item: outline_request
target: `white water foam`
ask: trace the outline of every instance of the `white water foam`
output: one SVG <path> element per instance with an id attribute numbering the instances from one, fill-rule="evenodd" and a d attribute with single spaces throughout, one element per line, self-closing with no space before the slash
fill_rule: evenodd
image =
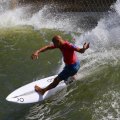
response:
<path id="1" fill-rule="evenodd" d="M 2 13 L 9 9 L 10 7 L 10 1 L 12 0 L 0 0 L 0 13 Z"/>
<path id="2" fill-rule="evenodd" d="M 93 119 L 102 120 L 120 120 L 120 105 L 119 107 L 120 101 L 119 103 L 120 99 L 120 95 L 119 92 L 118 92 L 111 90 L 110 91 L 103 95 L 102 99 L 98 100 L 100 101 L 97 100 L 95 101 L 92 107 L 95 109 L 94 113 L 92 117 Z M 112 99 L 109 99 L 110 98 Z"/>
<path id="3" fill-rule="evenodd" d="M 9 10 L 5 12 L 0 14 L 0 27 L 2 28 L 3 27 L 7 27 L 5 28 L 9 27 L 13 27 L 19 25 L 24 25 L 25 23 L 26 16 L 24 15 L 25 13 L 25 7 L 24 9 L 22 8 L 16 8 L 18 9 L 10 10 Z"/>
<path id="4" fill-rule="evenodd" d="M 74 28 L 71 22 L 71 19 L 70 19 L 66 17 L 59 17 L 55 15 L 56 14 L 50 12 L 51 6 L 48 7 L 46 4 L 44 7 L 37 12 L 33 14 L 31 14 L 29 10 L 31 9 L 31 6 L 27 6 L 18 8 L 12 10 L 8 10 L 4 12 L 0 13 L 0 27 L 13 27 L 19 25 L 29 25 L 33 27 L 34 27 L 34 29 L 38 30 L 42 28 L 55 29 L 61 29 L 67 31 L 72 31 Z M 0 4 L 1 6 L 3 5 L 1 4 Z"/>
<path id="5" fill-rule="evenodd" d="M 120 58 L 120 33 L 119 35 L 120 31 L 120 0 L 116 0 L 118 1 L 112 6 L 111 7 L 112 11 L 108 12 L 108 15 L 103 18 L 99 21 L 97 26 L 92 30 L 88 32 L 86 32 L 80 36 L 75 36 L 74 34 L 74 37 L 76 40 L 75 44 L 78 46 L 82 46 L 82 45 L 85 41 L 90 42 L 90 48 L 83 54 L 78 54 L 78 56 L 81 62 L 81 68 L 79 72 L 78 71 L 77 79 L 79 79 L 83 78 L 97 70 L 100 70 L 101 65 L 102 66 L 111 65 L 115 66 L 119 64 Z M 109 92 L 103 95 L 103 98 L 98 101 L 98 98 L 96 101 L 92 107 L 93 107 L 92 110 L 94 109 L 93 119 L 104 120 L 120 120 L 120 111 L 119 100 L 120 96 L 119 92 L 112 90 L 109 91 Z M 90 82 L 92 81 L 91 79 Z"/>
<path id="6" fill-rule="evenodd" d="M 113 65 L 118 63 L 120 58 L 120 38 L 120 20 L 119 22 L 120 16 L 120 0 L 118 0 L 115 5 L 112 6 L 112 9 L 114 9 L 114 12 L 108 12 L 108 15 L 103 18 L 99 21 L 97 26 L 92 30 L 88 32 L 83 33 L 81 36 L 74 36 L 74 37 L 76 40 L 75 44 L 78 46 L 82 46 L 82 45 L 86 40 L 86 42 L 90 42 L 90 48 L 83 54 L 78 54 L 79 60 L 80 58 L 81 63 L 83 63 L 81 66 L 80 72 L 78 74 L 78 79 L 79 79 L 87 75 L 95 70 L 102 65 L 109 64 Z"/>

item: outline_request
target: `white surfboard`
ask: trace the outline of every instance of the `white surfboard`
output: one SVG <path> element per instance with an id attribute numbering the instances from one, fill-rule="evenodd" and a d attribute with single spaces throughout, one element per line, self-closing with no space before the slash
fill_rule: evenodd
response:
<path id="1" fill-rule="evenodd" d="M 62 81 L 57 85 L 58 86 L 48 91 L 43 95 L 38 94 L 35 90 L 34 88 L 36 84 L 37 85 L 41 87 L 41 88 L 45 88 L 47 86 L 52 82 L 53 82 L 53 81 L 56 76 L 57 75 L 53 76 L 42 79 L 36 81 L 23 86 L 17 89 L 7 96 L 6 100 L 11 102 L 24 104 L 29 103 L 33 103 L 45 100 L 46 99 L 55 94 L 56 92 L 61 90 L 67 86 L 64 82 L 65 81 Z"/>

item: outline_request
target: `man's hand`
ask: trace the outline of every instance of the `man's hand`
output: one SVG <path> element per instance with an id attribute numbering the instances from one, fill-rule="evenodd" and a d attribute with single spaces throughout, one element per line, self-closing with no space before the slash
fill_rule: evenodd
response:
<path id="1" fill-rule="evenodd" d="M 85 42 L 83 46 L 83 48 L 79 48 L 75 51 L 82 53 L 84 53 L 86 49 L 87 50 L 89 48 L 89 44 L 91 43 L 87 43 Z"/>
<path id="2" fill-rule="evenodd" d="M 39 54 L 37 50 L 36 52 L 31 55 L 31 57 L 33 60 L 38 59 Z"/>
<path id="3" fill-rule="evenodd" d="M 83 46 L 84 51 L 85 50 L 89 48 L 89 44 L 91 43 L 87 43 L 85 42 Z"/>

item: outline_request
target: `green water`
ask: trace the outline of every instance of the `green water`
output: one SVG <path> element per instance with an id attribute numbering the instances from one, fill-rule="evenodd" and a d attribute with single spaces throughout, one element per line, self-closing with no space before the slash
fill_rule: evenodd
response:
<path id="1" fill-rule="evenodd" d="M 76 82 L 72 84 L 65 89 L 64 89 L 56 95 L 45 101 L 41 103 L 29 104 L 21 105 L 13 103 L 7 102 L 5 99 L 7 95 L 19 87 L 26 84 L 38 79 L 57 74 L 60 67 L 62 63 L 61 58 L 62 58 L 61 54 L 59 50 L 54 50 L 50 51 L 40 54 L 39 59 L 35 61 L 31 60 L 31 55 L 34 51 L 43 46 L 51 42 L 52 37 L 57 34 L 58 34 L 67 39 L 71 40 L 72 38 L 71 34 L 66 33 L 58 30 L 48 29 L 43 29 L 36 31 L 31 27 L 25 26 L 23 27 L 17 27 L 5 29 L 0 28 L 0 89 L 0 119 L 3 120 L 100 120 L 104 119 L 109 120 L 116 120 L 116 118 L 119 118 L 120 108 L 120 65 L 119 56 L 117 60 L 109 60 L 103 64 L 98 65 L 98 67 L 94 68 L 90 66 L 86 69 L 92 69 L 94 70 L 83 77 Z M 81 61 L 81 69 L 85 63 L 89 61 L 87 58 Z M 87 71 L 81 70 L 79 74 L 81 75 Z M 119 50 L 119 47 L 116 48 Z"/>
<path id="2" fill-rule="evenodd" d="M 0 82 L 1 80 L 0 88 L 0 92 L 1 96 L 0 99 L 2 106 L 1 104 L 0 111 L 0 118 L 4 116 L 7 120 L 8 118 L 9 117 L 5 114 L 15 114 L 13 113 L 17 110 L 17 111 L 21 110 L 21 106 L 17 107 L 19 108 L 14 107 L 17 105 L 10 103 L 8 103 L 5 99 L 8 94 L 13 91 L 17 88 L 23 85 L 33 81 L 37 79 L 43 78 L 51 75 L 55 75 L 58 68 L 61 64 L 61 55 L 59 51 L 50 51 L 40 55 L 39 59 L 34 61 L 31 59 L 31 55 L 33 52 L 41 47 L 50 43 L 53 36 L 57 34 L 62 36 L 66 39 L 70 39 L 71 37 L 70 35 L 60 31 L 56 30 L 43 29 L 39 31 L 34 31 L 33 28 L 29 27 L 13 27 L 15 28 L 11 28 L 5 29 L 6 28 L 0 29 Z M 13 115 L 10 115 L 11 119 L 15 119 Z M 6 109 L 5 111 L 3 110 Z"/>
<path id="3" fill-rule="evenodd" d="M 42 104 L 38 104 L 30 109 L 29 113 L 30 112 L 27 117 L 29 120 L 34 118 L 36 120 L 42 118 L 44 115 L 44 120 L 46 120 L 48 118 L 56 120 L 99 120 L 111 118 L 110 115 L 112 116 L 113 119 L 120 117 L 118 115 L 120 111 L 119 105 L 120 105 L 120 79 L 120 73 L 119 75 L 120 67 L 118 66 L 106 66 L 106 67 L 101 70 L 103 71 L 93 73 L 93 74 L 87 77 L 86 77 L 81 81 L 77 81 L 76 84 L 72 85 L 68 87 L 67 91 L 63 92 L 62 94 L 64 97 L 59 101 L 58 99 L 62 98 L 60 97 L 62 96 L 57 96 L 57 100 L 55 97 L 50 103 L 47 103 L 48 101 L 45 103 L 41 105 Z M 44 112 L 45 115 L 41 114 Z M 73 91 L 70 90 L 72 89 Z M 63 95 L 66 94 L 65 96 Z"/>

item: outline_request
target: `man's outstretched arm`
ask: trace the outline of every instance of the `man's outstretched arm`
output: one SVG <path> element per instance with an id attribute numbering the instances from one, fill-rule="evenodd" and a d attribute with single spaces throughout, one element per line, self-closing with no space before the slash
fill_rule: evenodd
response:
<path id="1" fill-rule="evenodd" d="M 47 45 L 37 50 L 32 54 L 31 58 L 34 60 L 34 59 L 38 59 L 38 57 L 41 52 L 46 52 L 44 51 L 50 50 L 56 48 L 52 45 Z"/>
<path id="2" fill-rule="evenodd" d="M 83 46 L 83 48 L 78 48 L 77 46 L 76 51 L 80 53 L 84 53 L 86 49 L 87 50 L 89 48 L 89 44 L 91 43 L 87 43 L 85 42 Z"/>

